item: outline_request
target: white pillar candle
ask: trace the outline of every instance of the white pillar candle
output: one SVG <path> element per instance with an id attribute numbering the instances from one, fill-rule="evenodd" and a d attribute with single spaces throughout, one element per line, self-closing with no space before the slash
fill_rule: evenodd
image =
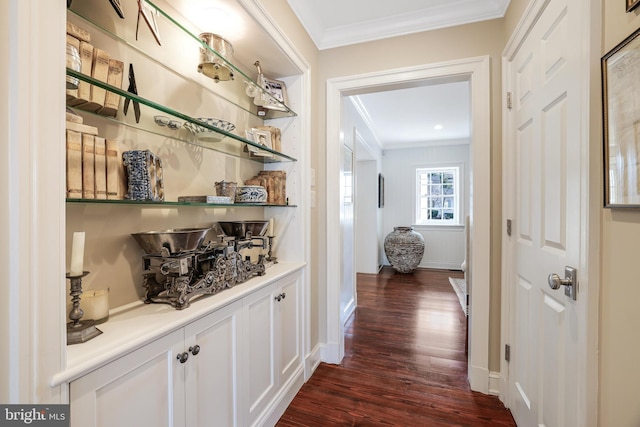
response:
<path id="1" fill-rule="evenodd" d="M 268 223 L 267 236 L 273 236 L 274 229 L 274 222 L 273 218 L 271 218 Z"/>
<path id="2" fill-rule="evenodd" d="M 73 237 L 71 254 L 70 269 L 70 276 L 78 276 L 82 275 L 83 271 L 84 243 L 85 245 L 85 232 L 74 232 Z"/>
<path id="3" fill-rule="evenodd" d="M 91 290 L 82 293 L 80 305 L 82 310 L 84 311 L 83 320 L 93 319 L 98 323 L 102 323 L 108 319 L 109 313 L 109 301 L 108 297 L 109 289 L 101 289 L 99 290 Z"/>

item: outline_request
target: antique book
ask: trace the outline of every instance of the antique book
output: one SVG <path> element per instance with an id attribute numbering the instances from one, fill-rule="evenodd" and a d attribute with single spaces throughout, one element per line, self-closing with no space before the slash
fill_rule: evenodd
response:
<path id="1" fill-rule="evenodd" d="M 108 52 L 98 48 L 93 48 L 93 55 L 91 75 L 94 79 L 102 81 L 106 83 L 109 70 L 109 62 L 110 56 Z M 95 112 L 103 108 L 104 106 L 106 95 L 106 90 L 94 85 L 90 85 L 90 95 L 88 103 L 79 105 L 78 107 L 85 110 Z M 81 95 L 79 87 L 79 96 Z"/>
<path id="2" fill-rule="evenodd" d="M 286 171 L 260 171 L 257 177 L 265 179 L 265 187 L 267 188 L 268 196 L 268 203 L 276 205 L 286 205 Z"/>
<path id="3" fill-rule="evenodd" d="M 223 204 L 231 204 L 234 202 L 232 197 L 226 196 L 203 195 L 203 196 L 178 196 L 178 202 L 193 203 Z"/>
<path id="4" fill-rule="evenodd" d="M 66 37 L 66 43 L 75 47 L 79 52 L 80 46 L 80 40 L 77 38 L 69 34 L 67 34 Z"/>
<path id="5" fill-rule="evenodd" d="M 106 156 L 106 143 L 105 138 L 94 136 L 94 151 L 95 159 L 94 164 L 95 170 L 94 174 L 95 194 L 95 199 L 107 199 L 107 179 Z"/>
<path id="6" fill-rule="evenodd" d="M 98 135 L 98 131 L 97 127 L 91 126 L 84 124 L 80 123 L 76 123 L 72 121 L 66 121 L 66 129 L 71 130 L 85 134 L 96 135 Z"/>
<path id="7" fill-rule="evenodd" d="M 117 141 L 108 139 L 106 139 L 105 143 L 106 151 L 105 149 L 106 157 L 106 177 L 107 199 L 118 200 L 123 198 L 123 191 L 121 181 L 124 176 L 124 171 L 118 147 Z"/>
<path id="8" fill-rule="evenodd" d="M 67 45 L 74 46 L 77 51 L 79 55 L 80 52 L 80 40 L 68 34 L 66 36 L 66 41 Z M 66 101 L 68 102 L 73 100 L 77 98 L 78 88 L 74 89 L 66 89 Z M 70 79 L 72 77 L 67 76 L 67 79 Z M 69 64 L 66 65 L 69 67 Z"/>
<path id="9" fill-rule="evenodd" d="M 67 129 L 66 134 L 66 170 L 67 198 L 82 198 L 82 137 L 81 133 Z"/>
<path id="10" fill-rule="evenodd" d="M 107 79 L 107 83 L 117 88 L 121 88 L 123 80 L 124 68 L 124 63 L 116 59 L 109 59 L 109 67 Z M 99 113 L 108 116 L 116 116 L 119 108 L 120 99 L 120 95 L 109 91 L 106 92 L 104 107 Z"/>
<path id="11" fill-rule="evenodd" d="M 66 33 L 82 41 L 91 42 L 91 37 L 90 32 L 70 22 L 67 22 L 66 27 Z"/>
<path id="12" fill-rule="evenodd" d="M 81 68 L 80 72 L 85 75 L 91 76 L 93 64 L 94 48 L 90 43 L 81 40 L 79 50 L 81 61 Z M 90 99 L 91 89 L 91 85 L 85 81 L 79 80 L 75 99 L 66 101 L 69 106 L 77 106 L 88 103 Z"/>
<path id="13" fill-rule="evenodd" d="M 83 122 L 83 117 L 79 115 L 67 111 L 66 114 L 66 121 L 78 124 L 82 124 Z"/>
<path id="14" fill-rule="evenodd" d="M 94 151 L 95 139 L 94 135 L 86 134 L 82 134 L 82 198 L 87 199 L 95 199 L 95 156 Z"/>

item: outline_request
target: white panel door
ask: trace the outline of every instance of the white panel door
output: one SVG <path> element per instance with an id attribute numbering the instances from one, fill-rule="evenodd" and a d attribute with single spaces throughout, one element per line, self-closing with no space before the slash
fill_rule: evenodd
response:
<path id="1" fill-rule="evenodd" d="M 538 19 L 509 63 L 509 79 L 512 93 L 511 132 L 505 140 L 509 159 L 513 162 L 512 191 L 514 218 L 511 242 L 515 250 L 510 268 L 510 332 L 511 358 L 508 377 L 509 406 L 519 427 L 538 426 L 578 426 L 578 399 L 580 394 L 578 370 L 583 326 L 578 320 L 585 303 L 579 292 L 575 301 L 564 293 L 565 285 L 554 291 L 548 284 L 548 276 L 554 272 L 564 279 L 566 266 L 578 267 L 582 248 L 581 239 L 581 144 L 587 144 L 586 137 L 582 132 L 581 111 L 589 106 L 581 106 L 579 56 L 580 37 L 579 0 L 550 0 L 542 9 Z"/>
<path id="2" fill-rule="evenodd" d="M 182 329 L 165 336 L 106 365 L 72 382 L 70 386 L 71 420 L 71 427 L 176 427 L 185 425 L 184 376 L 183 366 L 176 358 L 182 351 L 185 342 Z"/>
<path id="3" fill-rule="evenodd" d="M 279 364 L 279 380 L 280 386 L 284 385 L 302 365 L 302 341 L 300 315 L 300 274 L 294 274 L 283 279 L 278 282 L 279 288 L 278 294 L 282 299 L 276 303 L 277 321 L 278 326 L 279 350 L 278 358 Z"/>
<path id="4" fill-rule="evenodd" d="M 248 409 L 249 418 L 244 424 L 253 425 L 256 420 L 275 395 L 279 386 L 278 382 L 276 338 L 274 334 L 276 329 L 275 296 L 275 285 L 270 285 L 255 292 L 243 299 L 244 341 L 243 346 L 245 354 L 241 355 L 244 359 L 245 373 L 245 413 Z"/>
<path id="5" fill-rule="evenodd" d="M 241 352 L 240 345 L 240 325 L 242 309 L 242 301 L 237 301 L 186 326 L 184 351 L 188 352 L 189 360 L 185 363 L 186 425 L 203 427 L 214 426 L 238 427 L 243 425 L 242 414 L 239 410 L 239 371 L 238 363 Z"/>

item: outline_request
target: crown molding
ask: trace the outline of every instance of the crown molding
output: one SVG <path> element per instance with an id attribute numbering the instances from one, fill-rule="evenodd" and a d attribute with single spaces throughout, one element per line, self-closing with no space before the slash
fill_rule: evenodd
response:
<path id="1" fill-rule="evenodd" d="M 509 4 L 509 0 L 457 0 L 444 5 L 437 5 L 410 12 L 345 25 L 323 28 L 315 16 L 313 7 L 309 1 L 302 6 L 289 3 L 318 48 L 322 50 L 426 31 L 467 24 L 504 17 Z"/>

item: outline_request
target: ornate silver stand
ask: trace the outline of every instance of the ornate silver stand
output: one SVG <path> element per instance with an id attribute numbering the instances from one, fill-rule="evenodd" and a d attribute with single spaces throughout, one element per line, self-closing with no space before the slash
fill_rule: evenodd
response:
<path id="1" fill-rule="evenodd" d="M 277 263 L 277 257 L 273 257 L 272 254 L 273 240 L 276 236 L 267 236 L 268 242 L 268 252 L 267 256 L 266 261 L 270 262 Z"/>
<path id="2" fill-rule="evenodd" d="M 70 322 L 67 323 L 67 345 L 74 344 L 83 343 L 103 333 L 95 327 L 95 320 L 89 319 L 81 321 L 84 313 L 80 306 L 82 290 L 82 278 L 90 273 L 85 270 L 81 275 L 75 276 L 71 276 L 68 272 L 66 276 L 71 281 L 70 294 L 72 298 L 73 307 L 69 315 Z"/>

